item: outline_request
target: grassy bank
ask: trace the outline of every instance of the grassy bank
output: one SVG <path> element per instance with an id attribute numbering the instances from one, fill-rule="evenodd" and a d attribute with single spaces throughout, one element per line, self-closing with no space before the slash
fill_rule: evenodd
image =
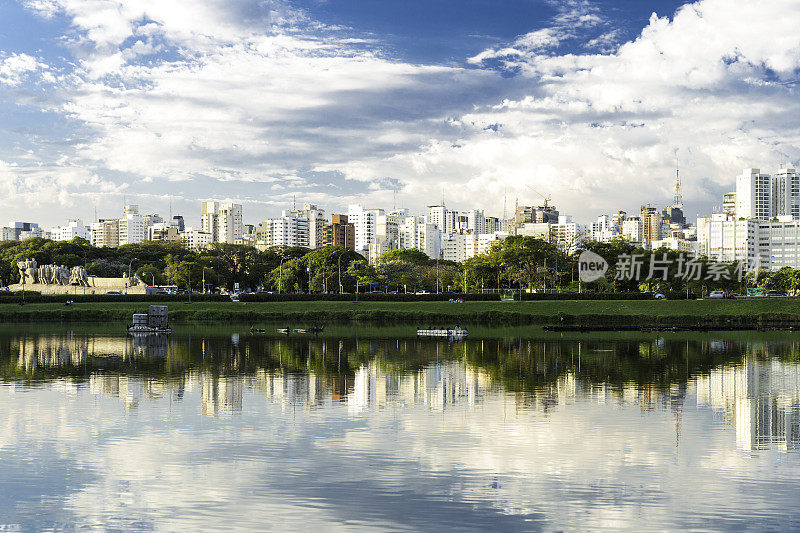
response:
<path id="1" fill-rule="evenodd" d="M 261 321 L 317 322 L 346 321 L 373 323 L 435 324 L 440 323 L 523 324 L 581 324 L 678 326 L 683 325 L 733 326 L 758 322 L 800 325 L 800 299 L 750 299 L 746 300 L 662 301 L 581 301 L 469 302 L 458 304 L 443 302 L 278 302 L 250 303 L 211 302 L 169 304 L 171 318 L 174 323 L 213 321 L 224 322 L 257 323 Z M 0 320 L 7 322 L 50 321 L 79 322 L 130 321 L 133 313 L 147 311 L 148 303 L 78 303 L 67 307 L 62 304 L 44 303 L 0 306 Z"/>

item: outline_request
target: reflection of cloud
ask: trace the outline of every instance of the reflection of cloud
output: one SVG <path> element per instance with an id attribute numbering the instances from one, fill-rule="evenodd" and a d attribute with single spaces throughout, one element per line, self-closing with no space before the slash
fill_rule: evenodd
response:
<path id="1" fill-rule="evenodd" d="M 64 504 L 45 508 L 33 504 L 17 515 L 23 523 L 36 512 L 45 524 L 63 517 L 77 528 L 101 524 L 110 529 L 207 529 L 209 524 L 224 523 L 229 529 L 261 529 L 267 519 L 285 529 L 320 528 L 440 530 L 461 526 L 478 530 L 735 528 L 743 523 L 787 529 L 799 522 L 793 503 L 800 466 L 792 454 L 776 470 L 774 453 L 747 454 L 736 452 L 736 432 L 713 425 L 718 405 L 735 410 L 739 398 L 770 398 L 764 405 L 793 406 L 798 392 L 796 363 L 751 361 L 740 367 L 717 367 L 707 375 L 670 385 L 609 384 L 569 370 L 518 393 L 505 392 L 488 373 L 459 359 L 443 358 L 405 373 L 377 358 L 357 367 L 345 385 L 324 375 L 290 373 L 259 368 L 235 372 L 194 368 L 168 379 L 92 369 L 88 384 L 79 380 L 69 391 L 53 386 L 0 385 L 0 491 L 5 483 L 4 470 L 18 472 L 19 457 L 72 458 L 65 471 L 92 474 L 65 489 L 55 483 L 53 493 L 65 492 Z M 195 343 L 204 365 L 229 363 L 220 340 Z M 59 472 L 33 467 L 34 494 Z M 243 336 L 234 350 L 251 358 L 258 350 Z M 584 352 L 583 368 L 599 353 Z M 667 341 L 659 358 L 677 346 Z"/>

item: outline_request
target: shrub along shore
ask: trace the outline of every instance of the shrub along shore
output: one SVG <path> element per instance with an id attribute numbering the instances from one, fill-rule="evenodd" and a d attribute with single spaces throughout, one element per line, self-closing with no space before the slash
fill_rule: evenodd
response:
<path id="1" fill-rule="evenodd" d="M 21 306 L 9 301 L 0 305 L 0 319 L 4 322 L 130 322 L 133 313 L 146 312 L 150 303 L 168 305 L 172 323 L 213 322 L 258 324 L 264 322 L 276 322 L 292 324 L 316 324 L 334 322 L 351 322 L 369 324 L 450 325 L 457 324 L 508 325 L 549 325 L 591 327 L 597 326 L 626 328 L 633 327 L 734 329 L 787 328 L 800 328 L 800 299 L 780 298 L 666 301 L 644 300 L 575 300 L 510 302 L 490 301 L 467 301 L 463 303 L 450 303 L 446 301 L 302 301 L 260 302 L 196 301 L 192 303 L 163 299 L 140 300 L 135 301 L 79 302 L 69 306 L 53 302 L 31 303 Z"/>

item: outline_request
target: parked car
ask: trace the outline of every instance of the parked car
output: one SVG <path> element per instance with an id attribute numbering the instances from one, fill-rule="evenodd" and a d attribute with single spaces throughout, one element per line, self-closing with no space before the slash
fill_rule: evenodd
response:
<path id="1" fill-rule="evenodd" d="M 716 298 L 720 299 L 728 297 L 725 291 L 717 290 L 714 291 L 713 291 L 709 294 L 708 298 Z"/>
<path id="2" fill-rule="evenodd" d="M 770 290 L 765 293 L 765 296 L 770 297 L 786 297 L 787 293 L 779 291 Z"/>
<path id="3" fill-rule="evenodd" d="M 656 293 L 654 296 L 654 299 L 659 300 L 665 300 L 667 299 L 665 295 L 660 293 Z"/>
<path id="4" fill-rule="evenodd" d="M 108 295 L 123 295 L 123 293 L 119 291 L 109 291 L 104 294 Z"/>

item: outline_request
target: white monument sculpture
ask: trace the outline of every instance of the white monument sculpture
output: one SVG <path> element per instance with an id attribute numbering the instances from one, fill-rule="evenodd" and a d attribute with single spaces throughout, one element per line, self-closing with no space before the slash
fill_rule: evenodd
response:
<path id="1" fill-rule="evenodd" d="M 71 269 L 62 265 L 43 265 L 40 268 L 35 260 L 31 260 L 22 261 L 17 263 L 20 274 L 20 284 L 26 284 L 63 285 L 89 286 L 89 280 L 86 271 L 81 267 L 76 266 Z"/>

